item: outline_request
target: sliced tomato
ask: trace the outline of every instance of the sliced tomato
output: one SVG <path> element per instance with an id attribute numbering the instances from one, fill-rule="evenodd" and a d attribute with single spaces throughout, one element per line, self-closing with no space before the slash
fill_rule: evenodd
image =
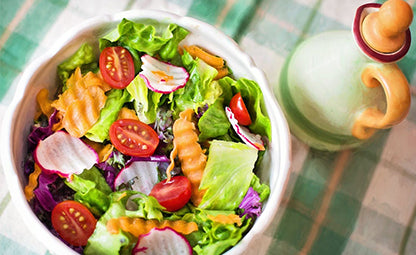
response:
<path id="1" fill-rule="evenodd" d="M 170 179 L 170 181 L 164 180 L 156 184 L 152 189 L 149 195 L 155 197 L 162 206 L 166 208 L 166 210 L 171 212 L 176 211 L 182 208 L 188 202 L 191 197 L 192 191 L 190 182 L 188 178 L 184 176 L 175 176 Z"/>
<path id="2" fill-rule="evenodd" d="M 76 246 L 83 246 L 87 245 L 88 238 L 91 236 L 95 229 L 97 221 L 93 215 L 85 206 L 78 202 L 70 200 L 66 200 L 57 204 L 52 211 L 51 216 L 51 221 L 54 228 L 62 239 L 63 239 L 70 244 Z"/>
<path id="3" fill-rule="evenodd" d="M 128 50 L 120 46 L 114 47 L 108 47 L 103 50 L 100 55 L 99 62 L 99 68 L 105 82 L 106 82 L 112 87 L 118 89 L 122 89 L 129 85 L 129 83 L 133 80 L 135 76 L 135 72 L 133 58 Z"/>
<path id="4" fill-rule="evenodd" d="M 252 123 L 249 112 L 248 111 L 242 97 L 240 92 L 233 96 L 233 97 L 230 102 L 230 107 L 235 117 L 240 125 L 247 126 L 251 124 Z"/>
<path id="5" fill-rule="evenodd" d="M 159 143 L 159 138 L 156 132 L 148 125 L 138 120 L 132 119 L 121 119 L 114 122 L 110 127 L 109 133 L 110 139 L 115 148 L 122 153 L 130 156 L 145 157 L 153 155 L 153 154 Z"/>

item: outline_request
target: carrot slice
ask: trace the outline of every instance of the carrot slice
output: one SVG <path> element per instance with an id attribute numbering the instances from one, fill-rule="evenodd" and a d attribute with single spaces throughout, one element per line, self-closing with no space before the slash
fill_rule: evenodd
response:
<path id="1" fill-rule="evenodd" d="M 208 215 L 208 218 L 213 221 L 216 222 L 223 224 L 237 224 L 237 226 L 241 226 L 242 222 L 241 218 L 238 215 L 234 214 L 225 215 L 223 214 L 212 216 L 214 215 Z"/>
<path id="2" fill-rule="evenodd" d="M 184 46 L 185 50 L 194 58 L 199 58 L 209 65 L 217 69 L 223 68 L 224 64 L 224 60 L 220 57 L 214 55 L 210 53 L 195 45 L 191 45 L 189 46 Z"/>
<path id="3" fill-rule="evenodd" d="M 160 228 L 169 227 L 182 234 L 186 235 L 198 230 L 198 225 L 194 222 L 189 222 L 182 220 L 163 220 L 161 221 L 153 219 L 149 220 L 144 219 L 135 217 L 130 217 L 122 216 L 124 217 L 110 219 L 107 223 L 107 231 L 112 234 L 118 234 L 120 229 L 124 231 L 132 234 L 137 237 L 142 234 L 148 233 L 151 229 L 156 228 Z"/>
<path id="4" fill-rule="evenodd" d="M 99 158 L 99 162 L 103 162 L 107 160 L 113 151 L 114 147 L 113 145 L 109 143 L 110 144 L 105 145 L 101 143 L 95 142 L 88 139 L 82 139 L 83 141 L 97 152 Z"/>
<path id="5" fill-rule="evenodd" d="M 135 111 L 131 109 L 124 107 L 120 110 L 120 111 L 117 117 L 117 121 L 119 119 L 132 119 L 139 120 L 137 115 Z"/>
<path id="6" fill-rule="evenodd" d="M 27 201 L 31 201 L 32 198 L 33 200 L 34 194 L 34 190 L 38 185 L 38 178 L 42 171 L 38 164 L 35 163 L 34 167 L 34 171 L 29 175 L 29 180 L 27 185 L 25 186 L 24 191 L 25 196 L 27 200 Z"/>
<path id="7" fill-rule="evenodd" d="M 95 124 L 99 117 L 101 109 L 104 107 L 107 97 L 105 94 L 108 85 L 97 75 L 90 72 L 83 77 L 80 70 L 78 67 L 68 80 L 67 83 L 67 90 L 60 95 L 58 99 L 52 102 L 52 106 L 56 108 L 59 112 L 59 116 L 63 120 L 60 124 L 68 133 L 75 137 L 81 137 Z"/>
<path id="8" fill-rule="evenodd" d="M 218 73 L 214 78 L 214 80 L 217 80 L 222 78 L 229 74 L 229 71 L 227 67 L 222 67 L 224 68 L 217 69 Z"/>
<path id="9" fill-rule="evenodd" d="M 174 148 L 171 154 L 171 164 L 167 171 L 172 169 L 173 160 L 176 156 L 176 152 L 180 162 L 183 174 L 190 180 L 192 188 L 191 202 L 197 207 L 201 201 L 204 194 L 205 194 L 205 190 L 200 190 L 199 188 L 203 173 L 206 164 L 207 158 L 198 141 L 198 135 L 192 119 L 194 113 L 192 109 L 187 109 L 179 114 L 179 119 L 176 120 L 173 125 L 174 144 Z M 168 178 L 170 175 L 168 171 Z"/>
<path id="10" fill-rule="evenodd" d="M 49 92 L 45 87 L 38 92 L 36 99 L 42 113 L 48 117 L 49 118 L 52 114 L 54 111 L 53 107 L 51 105 L 52 101 L 50 100 L 49 99 Z"/>

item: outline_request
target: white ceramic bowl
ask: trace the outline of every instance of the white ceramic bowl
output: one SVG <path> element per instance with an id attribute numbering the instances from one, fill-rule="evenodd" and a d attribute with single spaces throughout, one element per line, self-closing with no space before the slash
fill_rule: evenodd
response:
<path id="1" fill-rule="evenodd" d="M 26 201 L 23 190 L 27 182 L 23 173 L 23 162 L 25 157 L 27 138 L 36 108 L 36 94 L 43 86 L 53 92 L 57 83 L 56 70 L 57 65 L 76 51 L 82 43 L 88 42 L 97 47 L 98 55 L 98 38 L 115 28 L 120 21 L 124 18 L 135 21 L 142 21 L 148 19 L 154 19 L 162 22 L 175 23 L 189 30 L 191 34 L 184 40 L 188 44 L 197 44 L 224 58 L 236 77 L 245 77 L 256 81 L 262 89 L 265 99 L 266 108 L 272 124 L 272 136 L 270 148 L 264 158 L 263 164 L 258 174 L 263 183 L 267 183 L 271 189 L 271 193 L 261 215 L 251 229 L 237 245 L 227 252 L 227 254 L 242 254 L 258 235 L 262 233 L 273 220 L 279 207 L 286 181 L 288 177 L 290 160 L 290 136 L 286 121 L 269 87 L 266 79 L 262 71 L 255 67 L 251 58 L 243 52 L 233 40 L 212 26 L 205 23 L 189 17 L 181 17 L 170 13 L 146 10 L 123 12 L 108 16 L 101 16 L 91 19 L 70 31 L 62 38 L 44 55 L 29 65 L 23 74 L 17 88 L 15 96 L 8 110 L 4 119 L 2 134 L 3 139 L 2 150 L 2 160 L 7 181 L 13 201 L 21 214 L 22 218 L 36 237 L 52 252 L 58 254 L 73 254 L 74 252 L 51 233 L 38 219 Z"/>

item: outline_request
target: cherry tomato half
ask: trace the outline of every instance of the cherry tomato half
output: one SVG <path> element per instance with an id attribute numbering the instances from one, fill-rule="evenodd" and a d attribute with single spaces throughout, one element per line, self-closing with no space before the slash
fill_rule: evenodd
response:
<path id="1" fill-rule="evenodd" d="M 110 139 L 115 148 L 122 153 L 130 156 L 145 157 L 153 155 L 154 152 L 159 143 L 159 138 L 155 130 L 154 130 L 148 125 L 138 120 L 132 119 L 119 119 L 113 123 L 110 127 L 109 133 Z"/>
<path id="2" fill-rule="evenodd" d="M 66 241 L 70 244 L 76 246 L 83 246 L 87 245 L 88 238 L 91 236 L 95 229 L 97 221 L 93 215 L 85 206 L 78 202 L 70 200 L 66 200 L 57 204 L 52 211 L 51 216 L 51 221 L 54 228 L 62 239 Z"/>
<path id="3" fill-rule="evenodd" d="M 152 189 L 149 195 L 155 197 L 162 206 L 166 208 L 166 210 L 171 212 L 176 211 L 182 208 L 188 202 L 191 197 L 192 191 L 190 182 L 188 178 L 184 176 L 173 176 L 168 183 L 166 179 L 156 184 Z"/>
<path id="4" fill-rule="evenodd" d="M 230 102 L 230 106 L 231 110 L 234 114 L 239 124 L 246 126 L 250 125 L 252 122 L 249 113 L 243 100 L 240 92 L 233 96 L 233 97 Z"/>
<path id="5" fill-rule="evenodd" d="M 114 47 L 108 47 L 103 50 L 100 55 L 99 62 L 99 68 L 105 82 L 106 82 L 112 87 L 118 89 L 122 89 L 129 85 L 129 83 L 133 80 L 135 76 L 135 72 L 133 58 L 128 50 L 120 46 Z"/>

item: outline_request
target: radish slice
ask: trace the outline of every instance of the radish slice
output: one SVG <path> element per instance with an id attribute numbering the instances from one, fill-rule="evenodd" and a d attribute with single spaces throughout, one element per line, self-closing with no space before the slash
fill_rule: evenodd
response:
<path id="1" fill-rule="evenodd" d="M 90 169 L 93 165 L 99 161 L 98 154 L 90 147 L 83 142 L 78 138 L 74 137 L 63 131 L 58 131 L 41 141 L 39 143 L 34 153 L 34 158 L 36 162 L 45 172 L 56 173 L 62 177 L 68 178 L 73 174 L 80 174 L 86 169 Z"/>
<path id="2" fill-rule="evenodd" d="M 265 150 L 264 144 L 262 140 L 260 135 L 251 133 L 249 129 L 238 124 L 238 120 L 235 118 L 234 114 L 230 108 L 229 107 L 225 107 L 226 114 L 232 126 L 235 131 L 244 142 L 246 144 L 258 150 Z"/>
<path id="3" fill-rule="evenodd" d="M 145 82 L 147 87 L 151 90 L 155 92 L 167 94 L 175 91 L 180 88 L 184 87 L 187 82 L 189 78 L 188 72 L 182 67 L 175 66 L 171 64 L 160 61 L 155 58 L 148 55 L 141 56 L 142 64 L 142 70 L 139 74 Z"/>
<path id="4" fill-rule="evenodd" d="M 153 187 L 158 181 L 158 173 L 157 168 L 158 164 L 157 162 L 143 161 L 135 161 L 128 165 L 127 167 L 123 168 L 117 176 L 114 183 L 115 190 L 117 190 L 120 185 L 125 184 L 131 187 L 133 190 L 141 192 L 147 195 L 149 194 Z"/>
<path id="5" fill-rule="evenodd" d="M 171 228 L 167 227 L 162 229 L 154 228 L 150 230 L 147 234 L 140 235 L 135 247 L 134 247 L 131 254 L 144 254 L 149 255 L 156 254 L 192 254 L 192 248 L 189 243 L 187 239 L 177 232 Z"/>

